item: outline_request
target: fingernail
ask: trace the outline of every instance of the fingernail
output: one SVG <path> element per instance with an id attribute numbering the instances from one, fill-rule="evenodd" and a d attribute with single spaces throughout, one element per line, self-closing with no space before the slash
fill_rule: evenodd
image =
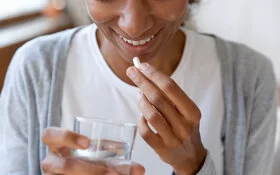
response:
<path id="1" fill-rule="evenodd" d="M 127 74 L 130 79 L 134 79 L 135 78 L 137 73 L 136 72 L 135 68 L 133 67 L 131 67 L 127 70 Z"/>
<path id="2" fill-rule="evenodd" d="M 147 71 L 149 66 L 147 63 L 142 63 L 139 68 L 141 71 Z"/>
<path id="3" fill-rule="evenodd" d="M 83 148 L 88 148 L 89 146 L 89 140 L 85 138 L 78 138 L 76 142 L 76 143 L 82 147 Z"/>

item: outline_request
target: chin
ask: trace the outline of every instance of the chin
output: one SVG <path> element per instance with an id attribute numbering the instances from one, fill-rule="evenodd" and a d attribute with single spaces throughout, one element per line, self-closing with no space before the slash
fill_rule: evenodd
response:
<path id="1" fill-rule="evenodd" d="M 139 58 L 141 62 L 146 62 L 148 63 L 153 61 L 151 60 L 154 60 L 156 56 L 156 54 L 146 53 L 148 54 L 137 55 L 133 55 L 131 54 L 127 55 L 127 54 L 124 56 L 122 56 L 123 59 L 130 64 L 133 64 L 133 59 L 134 57 L 138 57 Z"/>

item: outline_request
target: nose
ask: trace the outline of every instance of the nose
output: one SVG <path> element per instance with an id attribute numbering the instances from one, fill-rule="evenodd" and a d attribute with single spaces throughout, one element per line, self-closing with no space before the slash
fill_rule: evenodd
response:
<path id="1" fill-rule="evenodd" d="M 145 1 L 139 0 L 128 0 L 125 7 L 123 9 L 120 16 L 118 23 L 119 27 L 131 37 L 138 37 L 153 27 L 153 20 L 150 11 L 149 13 L 149 8 Z"/>

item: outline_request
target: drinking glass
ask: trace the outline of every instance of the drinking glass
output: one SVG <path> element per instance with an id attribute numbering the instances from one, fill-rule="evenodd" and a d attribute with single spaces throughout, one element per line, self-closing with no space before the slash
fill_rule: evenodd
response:
<path id="1" fill-rule="evenodd" d="M 98 118 L 76 117 L 74 125 L 74 131 L 82 135 L 87 136 L 91 140 L 89 148 L 85 150 L 78 149 L 74 149 L 72 153 L 74 157 L 78 157 L 78 158 L 86 160 L 93 161 L 106 160 L 104 161 L 113 160 L 130 160 L 133 148 L 133 144 L 134 144 L 137 127 L 135 124 L 131 123 L 122 122 Z"/>

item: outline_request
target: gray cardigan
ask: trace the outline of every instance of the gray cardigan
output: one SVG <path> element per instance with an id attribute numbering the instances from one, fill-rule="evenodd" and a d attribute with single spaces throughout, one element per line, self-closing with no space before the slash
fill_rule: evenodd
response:
<path id="1" fill-rule="evenodd" d="M 62 90 L 66 63 L 69 46 L 73 37 L 80 28 L 76 28 L 51 35 L 38 38 L 26 44 L 18 50 L 13 59 L 9 68 L 0 101 L 0 175 L 38 175 L 42 174 L 40 164 L 46 155 L 47 149 L 41 140 L 41 135 L 44 128 L 51 126 L 60 126 Z M 243 45 L 225 41 L 216 37 L 216 44 L 217 52 L 221 62 L 224 100 L 225 104 L 225 112 L 221 139 L 224 145 L 224 174 L 229 175 L 266 175 L 270 174 L 272 166 L 274 142 L 276 123 L 276 84 L 272 63 L 262 55 L 254 51 Z M 215 168 L 211 157 L 207 155 L 206 161 L 198 174 L 205 175 L 215 175 Z"/>

